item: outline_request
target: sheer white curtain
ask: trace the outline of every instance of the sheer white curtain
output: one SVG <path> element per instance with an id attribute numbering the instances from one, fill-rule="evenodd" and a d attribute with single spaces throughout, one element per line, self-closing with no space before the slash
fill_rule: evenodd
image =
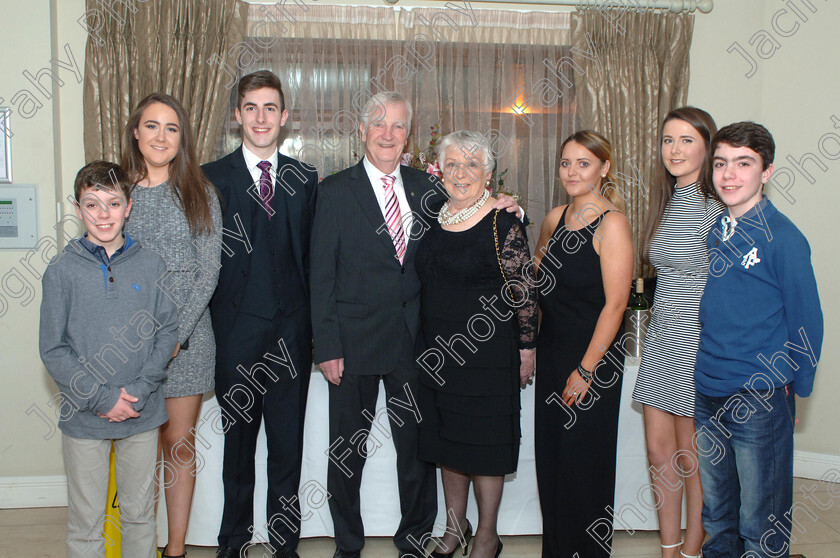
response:
<path id="1" fill-rule="evenodd" d="M 357 132 L 361 106 L 370 95 L 386 88 L 401 91 L 412 103 L 414 111 L 410 144 L 427 147 L 433 125 L 439 125 L 442 134 L 461 129 L 475 130 L 490 136 L 496 149 L 499 172 L 506 169 L 505 190 L 516 193 L 534 220 L 539 221 L 548 209 L 566 199 L 558 180 L 559 143 L 577 127 L 570 48 L 570 14 L 552 13 L 416 8 L 409 11 L 402 9 L 301 4 L 281 13 L 273 6 L 251 5 L 245 41 L 237 65 L 240 76 L 259 69 L 272 69 L 283 82 L 290 116 L 281 152 L 314 165 L 323 177 L 357 162 L 364 150 Z M 220 154 L 231 151 L 239 142 L 238 128 L 231 113 L 220 147 Z M 231 108 L 237 99 L 232 90 Z"/>

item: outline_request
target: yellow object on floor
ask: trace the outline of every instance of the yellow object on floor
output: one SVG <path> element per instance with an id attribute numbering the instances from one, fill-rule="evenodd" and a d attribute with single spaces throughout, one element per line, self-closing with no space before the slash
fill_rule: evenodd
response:
<path id="1" fill-rule="evenodd" d="M 105 541 L 105 558 L 121 558 L 121 528 L 119 502 L 117 492 L 115 468 L 115 452 L 113 442 L 112 443 L 110 455 L 109 480 L 107 499 L 107 506 L 103 533 L 103 537 Z M 162 553 L 158 549 L 157 557 L 162 558 Z"/>
<path id="2" fill-rule="evenodd" d="M 115 452 L 113 442 L 112 443 L 110 457 L 109 480 L 107 500 L 107 506 L 103 534 L 105 541 L 105 558 L 121 558 L 121 528 L 119 506 L 117 491 L 115 469 Z"/>

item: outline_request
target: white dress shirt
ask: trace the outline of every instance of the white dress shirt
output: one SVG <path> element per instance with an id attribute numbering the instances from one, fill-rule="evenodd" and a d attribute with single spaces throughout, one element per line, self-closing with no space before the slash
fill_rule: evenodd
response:
<path id="1" fill-rule="evenodd" d="M 271 178 L 271 190 L 273 198 L 276 179 L 276 175 L 278 160 L 278 152 L 276 149 L 268 159 L 262 159 L 252 152 L 243 144 L 242 148 L 246 166 L 253 179 L 252 184 L 257 184 L 257 194 L 259 194 L 259 187 L 262 170 L 257 167 L 257 163 L 266 160 L 272 164 L 269 170 Z"/>
<path id="2" fill-rule="evenodd" d="M 400 164 L 390 175 L 395 177 L 394 189 L 399 205 L 402 222 L 403 233 L 407 246 L 409 239 L 406 232 L 411 230 L 413 219 L 411 209 L 408 203 L 400 171 Z M 384 218 L 385 212 L 386 197 L 384 183 L 381 179 L 387 175 L 378 169 L 364 157 L 363 164 Z"/>

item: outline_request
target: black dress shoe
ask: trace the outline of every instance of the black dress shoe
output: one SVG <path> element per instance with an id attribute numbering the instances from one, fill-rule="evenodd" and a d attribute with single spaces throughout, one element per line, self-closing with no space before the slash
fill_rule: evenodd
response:
<path id="1" fill-rule="evenodd" d="M 240 558 L 240 549 L 226 546 L 219 546 L 216 553 L 216 558 Z"/>
<path id="2" fill-rule="evenodd" d="M 292 549 L 284 549 L 274 554 L 275 558 L 300 558 L 296 550 Z"/>
<path id="3" fill-rule="evenodd" d="M 337 548 L 332 558 L 361 558 L 361 551 L 343 551 Z"/>

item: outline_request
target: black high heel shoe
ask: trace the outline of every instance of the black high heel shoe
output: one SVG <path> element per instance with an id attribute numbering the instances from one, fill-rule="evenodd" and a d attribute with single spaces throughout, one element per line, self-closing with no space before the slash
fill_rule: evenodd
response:
<path id="1" fill-rule="evenodd" d="M 168 545 L 166 545 L 161 552 L 161 554 L 162 558 L 185 558 L 186 554 L 186 552 L 180 555 L 168 555 L 167 553 L 167 549 Z"/>
<path id="2" fill-rule="evenodd" d="M 494 556 L 494 558 L 499 558 L 503 548 L 503 544 L 501 539 L 499 536 L 498 540 L 498 544 L 496 552 Z"/>
<path id="3" fill-rule="evenodd" d="M 473 535 L 473 530 L 471 524 L 467 520 L 467 528 L 463 534 L 463 540 L 461 543 L 462 555 L 467 556 L 469 545 Z M 455 550 L 445 554 L 440 552 L 439 553 L 436 548 L 429 556 L 429 558 L 452 558 L 454 554 Z"/>

